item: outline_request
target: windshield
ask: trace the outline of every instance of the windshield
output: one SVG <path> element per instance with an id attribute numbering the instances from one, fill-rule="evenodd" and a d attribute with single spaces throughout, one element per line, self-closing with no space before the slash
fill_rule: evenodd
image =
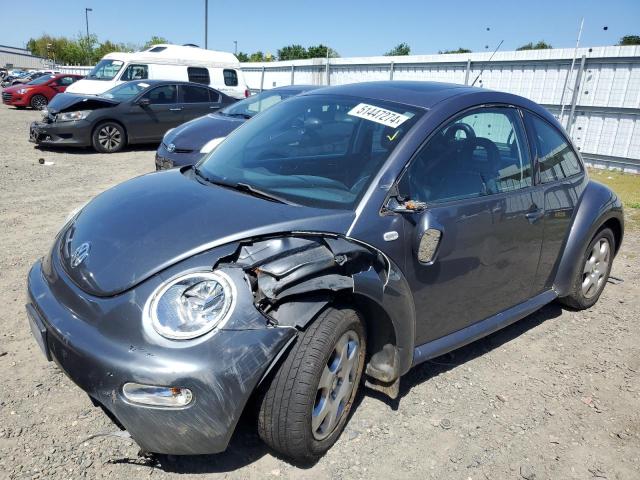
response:
<path id="1" fill-rule="evenodd" d="M 96 65 L 86 77 L 86 79 L 97 80 L 112 80 L 117 74 L 120 70 L 124 62 L 117 60 L 107 60 L 103 59 Z"/>
<path id="2" fill-rule="evenodd" d="M 130 99 L 136 96 L 150 86 L 148 83 L 142 82 L 128 82 L 117 86 L 98 96 L 105 98 L 111 99 L 119 101 L 125 101 Z"/>
<path id="3" fill-rule="evenodd" d="M 235 131 L 196 167 L 196 173 L 210 182 L 231 185 L 245 184 L 293 203 L 322 208 L 353 209 L 374 177 L 395 147 L 422 114 L 420 109 L 398 104 L 367 99 L 332 95 L 296 96 L 276 105 Z"/>
<path id="4" fill-rule="evenodd" d="M 47 82 L 55 77 L 54 75 L 43 75 L 27 83 L 27 85 L 38 85 L 43 84 Z"/>
<path id="5" fill-rule="evenodd" d="M 295 95 L 300 92 L 293 91 L 283 92 L 272 92 L 266 91 L 250 97 L 241 101 L 237 102 L 222 110 L 218 113 L 229 116 L 236 116 L 250 118 L 259 113 L 289 97 Z"/>

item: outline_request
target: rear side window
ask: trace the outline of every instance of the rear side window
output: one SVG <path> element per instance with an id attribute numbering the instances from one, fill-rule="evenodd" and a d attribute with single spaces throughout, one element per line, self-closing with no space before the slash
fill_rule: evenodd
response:
<path id="1" fill-rule="evenodd" d="M 134 64 L 130 64 L 126 69 L 122 75 L 121 80 L 126 81 L 148 79 L 148 66 L 146 65 Z"/>
<path id="2" fill-rule="evenodd" d="M 197 87 L 195 86 L 185 85 L 181 86 L 183 101 L 185 103 L 208 103 L 210 100 L 209 93 L 209 89 L 204 87 Z"/>
<path id="3" fill-rule="evenodd" d="M 569 144 L 557 129 L 544 120 L 532 114 L 527 114 L 533 128 L 534 140 L 538 154 L 538 160 L 540 167 L 540 175 L 541 183 L 547 183 L 563 179 L 577 174 L 582 171 L 577 155 Z"/>
<path id="4" fill-rule="evenodd" d="M 75 82 L 76 79 L 73 77 L 60 77 L 62 78 L 58 79 L 57 84 L 63 86 L 68 86 Z"/>
<path id="5" fill-rule="evenodd" d="M 205 84 L 207 85 L 210 84 L 210 79 L 209 72 L 207 68 L 193 67 L 187 67 L 188 78 L 190 82 Z"/>
<path id="6" fill-rule="evenodd" d="M 226 86 L 238 86 L 238 78 L 237 73 L 235 70 L 231 69 L 224 69 L 223 72 L 224 78 L 224 82 Z"/>
<path id="7" fill-rule="evenodd" d="M 215 103 L 217 103 L 221 101 L 221 96 L 220 92 L 216 91 L 217 90 L 208 89 L 209 92 L 210 102 Z"/>

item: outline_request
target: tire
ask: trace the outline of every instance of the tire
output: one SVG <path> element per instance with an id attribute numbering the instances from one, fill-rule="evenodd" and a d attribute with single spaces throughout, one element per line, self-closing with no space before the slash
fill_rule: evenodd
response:
<path id="1" fill-rule="evenodd" d="M 562 304 L 573 309 L 580 310 L 588 309 L 597 302 L 608 280 L 612 264 L 615 247 L 615 237 L 609 227 L 599 231 L 590 242 L 581 258 L 581 262 L 577 269 L 572 285 L 571 293 L 567 296 L 560 299 Z"/>
<path id="2" fill-rule="evenodd" d="M 114 153 L 120 151 L 125 147 L 127 142 L 126 133 L 124 127 L 118 123 L 110 121 L 107 121 L 99 124 L 94 130 L 92 136 L 92 144 L 95 150 L 101 153 Z"/>
<path id="3" fill-rule="evenodd" d="M 296 462 L 305 464 L 317 460 L 337 441 L 346 423 L 362 377 L 366 347 L 366 339 L 364 327 L 358 313 L 350 308 L 335 308 L 329 307 L 301 334 L 285 359 L 273 376 L 260 401 L 258 420 L 258 432 L 263 441 L 277 452 Z M 327 386 L 321 388 L 320 381 Z"/>
<path id="4" fill-rule="evenodd" d="M 38 94 L 32 96 L 29 103 L 30 103 L 31 108 L 35 109 L 36 110 L 41 110 L 48 104 L 48 100 L 45 96 Z"/>

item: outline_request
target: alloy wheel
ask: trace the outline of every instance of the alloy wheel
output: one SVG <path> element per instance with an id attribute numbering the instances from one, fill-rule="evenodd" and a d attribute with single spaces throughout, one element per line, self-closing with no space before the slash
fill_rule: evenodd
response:
<path id="1" fill-rule="evenodd" d="M 601 238 L 594 244 L 589 256 L 586 261 L 583 270 L 582 294 L 587 298 L 593 298 L 602 288 L 607 276 L 610 259 L 610 246 L 609 241 L 605 238 Z"/>
<path id="2" fill-rule="evenodd" d="M 312 411 L 312 429 L 314 437 L 318 440 L 322 440 L 326 438 L 334 431 L 342 416 L 356 386 L 355 382 L 358 370 L 360 344 L 358 335 L 355 331 L 349 330 L 342 335 L 336 344 L 323 371 L 318 385 L 315 402 Z"/>
<path id="3" fill-rule="evenodd" d="M 40 95 L 36 95 L 31 101 L 31 104 L 34 109 L 41 110 L 47 105 L 47 101 L 46 98 Z"/>
<path id="4" fill-rule="evenodd" d="M 102 127 L 98 133 L 98 142 L 104 149 L 108 151 L 112 151 L 118 148 L 122 140 L 121 132 L 115 127 L 110 125 L 105 125 L 107 126 Z"/>

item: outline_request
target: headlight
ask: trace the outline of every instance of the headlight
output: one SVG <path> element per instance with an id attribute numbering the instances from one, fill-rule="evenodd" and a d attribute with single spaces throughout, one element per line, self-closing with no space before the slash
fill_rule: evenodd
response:
<path id="1" fill-rule="evenodd" d="M 206 143 L 202 148 L 201 147 L 200 153 L 209 153 L 222 142 L 225 138 L 226 137 L 218 137 L 220 138 L 215 138 Z"/>
<path id="2" fill-rule="evenodd" d="M 17 90 L 17 93 L 20 94 L 25 94 L 30 89 L 26 88 L 21 88 Z"/>
<path id="3" fill-rule="evenodd" d="M 170 339 L 190 339 L 203 335 L 218 326 L 222 326 L 226 322 L 233 311 L 235 294 L 232 282 L 226 274 L 218 271 L 190 273 L 177 277 L 160 286 L 152 296 L 149 306 L 149 313 L 153 327 L 161 335 Z"/>
<path id="4" fill-rule="evenodd" d="M 56 122 L 72 121 L 81 120 L 86 118 L 92 111 L 90 109 L 85 111 L 77 111 L 61 113 L 56 116 Z"/>

